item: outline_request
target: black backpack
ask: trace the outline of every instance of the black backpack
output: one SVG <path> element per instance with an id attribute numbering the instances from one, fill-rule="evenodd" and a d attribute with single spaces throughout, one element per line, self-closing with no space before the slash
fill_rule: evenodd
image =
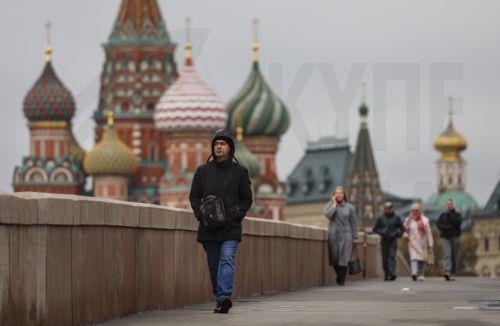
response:
<path id="1" fill-rule="evenodd" d="M 215 232 L 220 230 L 226 227 L 227 223 L 226 213 L 225 212 L 224 203 L 222 199 L 214 195 L 209 195 L 202 200 L 201 208 L 201 212 L 202 222 L 206 229 L 210 231 Z"/>

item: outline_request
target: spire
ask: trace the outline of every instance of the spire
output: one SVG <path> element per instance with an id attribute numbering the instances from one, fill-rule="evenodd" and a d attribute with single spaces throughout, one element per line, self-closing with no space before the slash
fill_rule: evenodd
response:
<path id="1" fill-rule="evenodd" d="M 51 37 L 51 33 L 52 23 L 49 21 L 48 21 L 45 26 L 46 32 L 46 40 L 45 55 L 46 62 L 51 62 L 52 58 L 52 54 Z"/>
<path id="2" fill-rule="evenodd" d="M 254 63 L 258 63 L 259 57 L 259 52 L 258 33 L 258 24 L 259 22 L 257 18 L 254 18 L 252 22 L 253 24 L 253 38 L 252 51 L 252 55 Z"/>
<path id="3" fill-rule="evenodd" d="M 185 56 L 185 65 L 187 66 L 191 66 L 192 64 L 192 50 L 191 35 L 191 31 L 190 29 L 192 20 L 190 16 L 187 16 L 185 20 L 186 28 L 186 35 Z"/>
<path id="4" fill-rule="evenodd" d="M 114 26 L 109 41 L 110 44 L 148 43 L 159 44 L 171 44 L 169 35 L 168 34 L 158 5 L 157 0 L 122 0 L 118 16 L 115 21 Z"/>
<path id="5" fill-rule="evenodd" d="M 367 123 L 368 108 L 366 104 L 365 85 L 363 82 L 362 87 L 361 103 L 359 110 L 361 124 L 355 149 L 350 163 L 347 181 L 347 193 L 355 208 L 361 226 L 366 226 L 373 225 L 373 219 L 378 212 L 383 200 L 383 194 L 380 185 L 378 172 Z"/>

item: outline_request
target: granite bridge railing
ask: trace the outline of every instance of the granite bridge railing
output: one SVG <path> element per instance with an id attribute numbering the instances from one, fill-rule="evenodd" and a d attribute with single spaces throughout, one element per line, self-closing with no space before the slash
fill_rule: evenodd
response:
<path id="1" fill-rule="evenodd" d="M 149 310 L 170 309 L 211 300 L 211 288 L 203 249 L 196 241 L 197 222 L 189 210 L 175 209 L 152 205 L 76 196 L 33 193 L 0 193 L 0 320 L 3 325 L 77 325 L 93 323 Z M 246 218 L 243 224 L 244 238 L 238 250 L 234 297 L 244 297 L 332 284 L 336 277 L 328 262 L 326 240 L 326 230 L 269 220 Z M 364 272 L 351 279 L 380 276 L 379 243 L 377 237 L 367 236 L 358 244 Z"/>

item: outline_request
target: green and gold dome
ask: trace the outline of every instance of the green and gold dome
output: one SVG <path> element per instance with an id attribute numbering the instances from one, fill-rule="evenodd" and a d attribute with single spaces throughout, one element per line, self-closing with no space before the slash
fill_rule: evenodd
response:
<path id="1" fill-rule="evenodd" d="M 237 126 L 237 118 L 241 115 L 244 128 L 245 136 L 280 136 L 285 133 L 290 124 L 290 117 L 287 108 L 283 102 L 272 90 L 264 78 L 259 68 L 258 55 L 259 46 L 255 35 L 255 40 L 252 46 L 253 56 L 253 61 L 251 73 L 240 90 L 227 105 L 228 116 L 227 127 L 230 130 L 235 131 Z"/>
<path id="2" fill-rule="evenodd" d="M 131 175 L 135 173 L 138 168 L 139 163 L 137 158 L 129 147 L 122 141 L 120 139 L 113 125 L 113 115 L 111 111 L 108 115 L 108 124 L 107 128 L 104 132 L 102 139 L 90 152 L 85 155 L 84 164 L 84 168 L 87 173 L 91 175 Z"/>

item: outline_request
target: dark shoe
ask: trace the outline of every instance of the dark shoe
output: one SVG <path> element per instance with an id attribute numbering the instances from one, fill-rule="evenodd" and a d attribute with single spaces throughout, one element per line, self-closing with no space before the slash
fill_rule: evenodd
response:
<path id="1" fill-rule="evenodd" d="M 336 283 L 340 286 L 344 286 L 345 284 L 345 282 L 339 281 Z"/>
<path id="2" fill-rule="evenodd" d="M 444 277 L 446 281 L 450 281 L 450 276 L 447 272 L 446 274 L 445 272 Z"/>
<path id="3" fill-rule="evenodd" d="M 232 306 L 232 302 L 230 298 L 229 297 L 225 297 L 219 302 L 214 310 L 214 313 L 218 313 L 227 314 L 231 308 Z"/>
<path id="4" fill-rule="evenodd" d="M 417 276 L 416 275 L 412 275 L 411 277 L 413 281 L 417 281 Z"/>
<path id="5" fill-rule="evenodd" d="M 396 275 L 392 275 L 390 278 L 390 281 L 394 281 L 398 278 L 397 277 Z"/>

